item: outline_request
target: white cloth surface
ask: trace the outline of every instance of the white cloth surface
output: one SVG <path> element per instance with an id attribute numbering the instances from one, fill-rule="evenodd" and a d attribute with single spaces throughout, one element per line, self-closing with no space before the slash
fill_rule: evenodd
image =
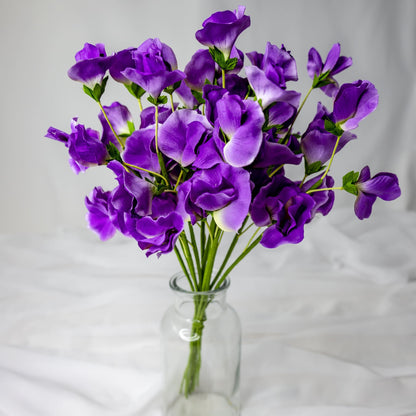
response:
<path id="1" fill-rule="evenodd" d="M 260 247 L 234 271 L 228 298 L 240 315 L 243 327 L 241 384 L 243 416 L 408 416 L 416 414 L 416 213 L 381 211 L 367 222 L 360 222 L 341 209 L 330 218 L 321 218 L 307 226 L 305 239 L 301 244 L 269 250 Z M 162 382 L 159 337 L 159 323 L 163 313 L 173 299 L 168 287 L 168 277 L 177 270 L 175 256 L 147 259 L 137 249 L 134 242 L 120 236 L 104 244 L 87 230 L 61 230 L 53 234 L 3 234 L 0 239 L 0 416 L 160 416 Z"/>

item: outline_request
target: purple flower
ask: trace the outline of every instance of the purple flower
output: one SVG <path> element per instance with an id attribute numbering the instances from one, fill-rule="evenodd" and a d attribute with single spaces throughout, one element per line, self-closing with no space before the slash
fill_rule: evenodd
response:
<path id="1" fill-rule="evenodd" d="M 136 50 L 132 52 L 132 58 L 135 64 L 135 68 L 129 67 L 120 73 L 127 78 L 142 87 L 147 92 L 155 99 L 159 97 L 162 91 L 166 88 L 184 79 L 186 76 L 183 72 L 176 69 L 176 59 L 171 49 L 166 45 L 161 43 L 159 39 L 150 39 L 146 41 Z"/>
<path id="2" fill-rule="evenodd" d="M 107 240 L 113 236 L 117 230 L 112 221 L 109 207 L 111 198 L 111 192 L 107 191 L 106 192 L 100 187 L 95 187 L 90 196 L 85 198 L 85 204 L 88 211 L 86 218 L 90 228 L 96 232 L 103 241 Z"/>
<path id="3" fill-rule="evenodd" d="M 131 235 L 138 243 L 141 250 L 146 250 L 146 257 L 156 253 L 158 256 L 171 252 L 175 245 L 176 241 L 183 229 L 184 222 L 181 216 L 176 212 L 171 212 L 170 214 L 154 219 L 149 216 L 137 219 L 131 218 L 128 223 L 128 227 Z"/>
<path id="4" fill-rule="evenodd" d="M 319 213 L 325 216 L 330 212 L 332 208 L 334 203 L 335 195 L 333 190 L 325 190 L 314 192 L 310 194 L 315 202 L 311 212 L 311 218 L 308 222 L 313 219 L 316 214 Z M 304 183 L 301 188 L 301 191 L 305 192 L 308 190 L 319 181 L 322 175 L 318 175 Z M 321 184 L 317 189 L 324 188 L 332 188 L 334 185 L 334 180 L 330 175 L 326 175 Z"/>
<path id="5" fill-rule="evenodd" d="M 132 52 L 136 49 L 130 48 L 118 52 L 115 54 L 113 59 L 112 64 L 109 70 L 111 77 L 116 81 L 128 85 L 132 83 L 132 81 L 126 78 L 122 73 L 126 68 L 134 68 L 135 63 L 132 57 Z"/>
<path id="6" fill-rule="evenodd" d="M 296 107 L 287 102 L 277 102 L 271 106 L 268 110 L 268 126 L 277 126 L 281 128 L 286 125 L 290 123 L 293 119 L 297 111 Z"/>
<path id="7" fill-rule="evenodd" d="M 319 87 L 328 96 L 333 97 L 337 94 L 339 87 L 338 82 L 332 77 L 335 75 L 346 69 L 352 65 L 352 59 L 340 55 L 340 44 L 336 43 L 332 47 L 327 56 L 325 63 L 323 63 L 320 55 L 315 48 L 311 48 L 308 55 L 308 61 L 307 68 L 309 76 L 314 80 L 314 87 Z"/>
<path id="8" fill-rule="evenodd" d="M 162 153 L 174 160 L 184 167 L 192 165 L 199 159 L 209 160 L 204 153 L 204 148 L 206 152 L 206 146 L 202 146 L 207 142 L 208 136 L 212 135 L 212 127 L 205 117 L 192 110 L 184 109 L 174 112 L 160 127 L 158 141 L 158 146 Z M 218 153 L 215 158 L 215 154 L 210 152 L 209 155 L 214 157 L 210 162 L 210 167 L 222 160 Z"/>
<path id="9" fill-rule="evenodd" d="M 301 140 L 301 149 L 309 166 L 310 164 L 320 161 L 322 165 L 331 158 L 333 150 L 337 141 L 337 136 L 334 134 L 327 131 L 325 127 L 325 120 L 330 120 L 332 117 L 321 103 L 318 103 L 316 115 L 308 127 Z M 340 151 L 348 142 L 356 138 L 357 136 L 347 131 L 342 133 L 337 148 L 336 153 Z"/>
<path id="10" fill-rule="evenodd" d="M 270 105 L 277 102 L 286 102 L 296 108 L 298 107 L 301 94 L 295 91 L 287 91 L 276 84 L 266 76 L 265 72 L 256 66 L 250 66 L 245 68 L 246 73 L 248 80 L 264 110 Z"/>
<path id="11" fill-rule="evenodd" d="M 278 143 L 278 139 L 275 138 L 272 132 L 268 132 L 270 133 L 264 134 L 262 144 L 259 153 L 254 161 L 253 166 L 256 168 L 267 168 L 271 166 L 279 166 L 285 164 L 299 165 L 304 157 L 298 151 L 299 145 L 297 140 L 295 137 L 291 136 L 287 144 Z"/>
<path id="12" fill-rule="evenodd" d="M 343 130 L 347 131 L 356 128 L 361 120 L 375 110 L 378 104 L 378 93 L 375 87 L 371 82 L 358 80 L 356 82 L 348 84 L 343 84 L 335 98 L 333 113 L 334 120 Z"/>
<path id="13" fill-rule="evenodd" d="M 256 102 L 249 100 L 243 100 L 238 96 L 227 93 L 216 103 L 217 111 L 217 125 L 225 136 L 227 141 L 223 150 L 225 160 L 231 165 L 235 167 L 242 167 L 251 164 L 257 155 L 259 151 L 262 141 L 262 127 L 265 121 L 263 112 L 260 106 Z"/>
<path id="14" fill-rule="evenodd" d="M 225 83 L 227 91 L 232 95 L 238 95 L 242 99 L 246 99 L 249 89 L 249 84 L 247 78 L 240 77 L 239 75 L 228 72 L 225 76 Z"/>
<path id="15" fill-rule="evenodd" d="M 197 100 L 193 94 L 191 88 L 187 85 L 185 81 L 183 80 L 180 84 L 178 88 L 175 89 L 175 92 L 177 96 L 178 96 L 185 108 L 192 109 L 196 108 L 199 104 Z"/>
<path id="16" fill-rule="evenodd" d="M 356 215 L 360 220 L 367 218 L 371 215 L 373 205 L 377 197 L 378 197 L 386 201 L 390 201 L 398 198 L 401 194 L 397 176 L 394 174 L 386 172 L 382 172 L 375 175 L 371 178 L 370 170 L 368 166 L 365 166 L 361 171 L 357 181 L 355 183 L 357 197 L 355 202 L 354 209 Z"/>
<path id="17" fill-rule="evenodd" d="M 185 83 L 193 90 L 201 91 L 207 79 L 210 84 L 212 84 L 215 78 L 215 63 L 211 55 L 208 50 L 204 49 L 205 50 L 200 49 L 192 56 L 190 62 L 186 66 L 184 71 L 186 75 Z"/>
<path id="18" fill-rule="evenodd" d="M 75 54 L 76 64 L 71 67 L 68 71 L 68 76 L 73 80 L 81 82 L 93 90 L 96 84 L 101 85 L 106 72 L 110 67 L 113 61 L 113 56 L 107 57 L 104 45 L 100 43 L 93 45 L 85 42 L 84 48 Z"/>
<path id="19" fill-rule="evenodd" d="M 105 112 L 107 116 L 109 121 L 114 129 L 115 133 L 119 136 L 128 136 L 130 133 L 129 123 L 132 123 L 133 121 L 132 117 L 127 107 L 117 102 L 113 102 L 110 106 L 103 106 Z M 102 113 L 99 113 L 99 118 L 103 128 L 102 141 L 105 145 L 111 142 L 120 150 L 121 150 L 120 144 L 114 135 L 107 121 Z"/>
<path id="20" fill-rule="evenodd" d="M 154 138 L 155 136 L 155 130 L 153 126 L 143 129 L 141 129 L 133 132 L 126 142 L 126 146 L 122 156 L 124 161 L 129 164 L 158 173 L 160 173 L 160 166 L 157 154 L 156 154 Z M 140 174 L 145 177 L 150 177 L 147 173 L 140 170 Z"/>
<path id="21" fill-rule="evenodd" d="M 172 193 L 165 193 L 153 198 L 151 210 L 151 214 L 141 217 L 132 215 L 127 222 L 127 227 L 131 236 L 137 241 L 139 246 L 142 250 L 146 250 L 146 257 L 156 253 L 159 256 L 164 253 L 168 253 L 172 251 L 176 241 L 183 229 L 184 223 L 182 216 L 176 211 L 177 203 L 177 196 Z"/>
<path id="22" fill-rule="evenodd" d="M 185 195 L 189 198 L 189 202 L 183 202 L 184 207 L 193 207 L 193 211 L 187 213 L 191 215 L 195 215 L 196 207 L 204 211 L 212 212 L 214 220 L 221 229 L 225 231 L 238 231 L 248 213 L 251 197 L 251 192 L 249 174 L 245 169 L 233 167 L 224 163 L 220 163 L 212 168 L 204 170 L 197 170 L 190 180 L 191 188 L 186 190 Z"/>
<path id="23" fill-rule="evenodd" d="M 116 179 L 118 183 L 118 187 L 113 192 L 111 203 L 115 210 L 121 214 L 133 214 L 140 216 L 145 216 L 150 213 L 152 196 L 151 184 L 137 176 L 132 172 L 125 169 L 125 167 L 119 162 L 114 160 L 108 163 L 108 167 L 116 174 Z"/>
<path id="24" fill-rule="evenodd" d="M 274 248 L 286 243 L 298 243 L 303 240 L 304 234 L 304 225 L 312 218 L 312 212 L 315 202 L 312 197 L 307 194 L 300 191 L 297 185 L 288 179 L 283 175 L 274 175 L 268 184 L 262 187 L 254 199 L 250 209 L 251 217 L 254 223 L 260 227 L 267 226 L 260 243 L 267 248 Z"/>
<path id="25" fill-rule="evenodd" d="M 48 129 L 48 133 L 44 136 L 64 143 L 68 150 L 70 157 L 70 165 L 76 174 L 87 169 L 89 167 L 103 164 L 109 156 L 105 145 L 101 142 L 99 133 L 92 129 L 86 129 L 84 125 L 78 123 L 77 118 L 73 118 L 71 124 L 71 133 L 69 134 L 52 127 Z"/>
<path id="26" fill-rule="evenodd" d="M 252 64 L 262 70 L 270 81 L 282 88 L 286 88 L 286 82 L 291 80 L 295 81 L 298 79 L 296 63 L 290 52 L 286 50 L 284 46 L 280 48 L 268 42 L 266 48 L 265 55 L 256 52 L 246 53 Z"/>
<path id="27" fill-rule="evenodd" d="M 226 61 L 230 56 L 231 50 L 234 45 L 237 38 L 244 30 L 250 26 L 250 17 L 244 15 L 245 11 L 245 7 L 239 6 L 237 10 L 233 11 L 223 11 L 214 13 L 202 23 L 203 28 L 196 32 L 195 36 L 200 43 L 210 48 L 216 48 L 222 52 Z"/>
<path id="28" fill-rule="evenodd" d="M 203 86 L 203 97 L 205 100 L 205 116 L 213 125 L 218 116 L 217 111 L 216 105 L 217 101 L 221 99 L 227 92 L 227 90 L 218 86 L 214 85 L 208 85 Z"/>

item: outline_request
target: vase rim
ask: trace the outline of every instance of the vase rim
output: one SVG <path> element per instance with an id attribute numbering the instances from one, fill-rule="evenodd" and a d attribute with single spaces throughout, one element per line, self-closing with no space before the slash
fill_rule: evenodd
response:
<path id="1" fill-rule="evenodd" d="M 179 293 L 191 295 L 196 295 L 194 294 L 203 295 L 212 295 L 220 293 L 226 291 L 230 285 L 230 280 L 227 276 L 224 281 L 218 289 L 209 290 L 205 291 L 192 291 L 190 288 L 186 289 L 177 283 L 180 279 L 187 280 L 186 275 L 182 272 L 178 272 L 171 277 L 169 283 L 170 288 L 174 291 Z"/>

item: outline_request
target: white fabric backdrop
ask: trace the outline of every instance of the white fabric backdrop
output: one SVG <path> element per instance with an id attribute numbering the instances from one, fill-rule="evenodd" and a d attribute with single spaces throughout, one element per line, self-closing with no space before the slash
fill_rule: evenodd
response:
<path id="1" fill-rule="evenodd" d="M 97 184 L 112 186 L 113 178 L 101 168 L 76 177 L 68 167 L 65 147 L 42 138 L 50 124 L 66 131 L 73 116 L 98 129 L 96 105 L 82 92 L 81 86 L 65 77 L 75 52 L 86 42 L 104 42 L 109 53 L 157 36 L 175 50 L 182 69 L 198 46 L 193 34 L 213 11 L 236 8 L 240 1 L 209 1 L 74 0 L 70 2 L 47 0 L 28 1 L 0 0 L 2 63 L 0 67 L 2 138 L 0 229 L 0 416 L 99 416 L 159 416 L 161 382 L 157 323 L 170 300 L 166 278 L 177 268 L 173 257 L 145 259 L 134 243 L 120 237 L 103 244 L 85 228 L 83 198 Z M 374 172 L 384 170 L 397 172 L 404 195 L 394 203 L 376 203 L 373 217 L 361 223 L 353 217 L 351 195 L 340 195 L 333 214 L 308 226 L 304 243 L 271 251 L 258 249 L 234 277 L 228 298 L 241 315 L 243 326 L 243 416 L 283 415 L 296 416 L 416 416 L 416 309 L 415 304 L 416 258 L 416 169 L 412 159 L 416 156 L 413 121 L 416 107 L 416 2 L 411 0 L 277 1 L 246 0 L 247 12 L 253 24 L 241 37 L 237 46 L 244 51 L 263 51 L 267 41 L 290 48 L 298 63 L 299 88 L 306 92 L 310 83 L 305 70 L 308 49 L 313 45 L 325 55 L 334 42 L 341 42 L 343 55 L 352 56 L 355 64 L 340 77 L 342 83 L 362 78 L 372 80 L 380 92 L 380 107 L 357 129 L 358 141 L 350 143 L 332 169 L 336 177 L 369 163 Z M 116 99 L 134 106 L 127 92 L 117 86 L 109 88 L 106 104 Z M 314 94 L 300 121 L 301 125 L 312 117 L 319 94 Z"/>
<path id="2" fill-rule="evenodd" d="M 385 210 L 357 230 L 356 220 L 348 212 L 340 210 L 331 218 L 322 218 L 308 227 L 308 238 L 296 246 L 283 246 L 279 252 L 257 249 L 251 259 L 234 272 L 228 298 L 239 313 L 243 328 L 241 389 L 243 401 L 243 416 L 293 415 L 300 416 L 416 416 L 416 257 L 416 215 L 410 212 L 398 217 Z M 159 333 L 158 325 L 164 311 L 173 300 L 167 287 L 167 278 L 176 268 L 174 257 L 144 259 L 131 242 L 119 237 L 103 245 L 86 231 L 62 229 L 59 233 L 8 235 L 0 237 L 0 262 L 2 269 L 0 286 L 0 416 L 160 416 L 161 384 Z M 396 243 L 392 244 L 385 240 L 386 234 Z"/>

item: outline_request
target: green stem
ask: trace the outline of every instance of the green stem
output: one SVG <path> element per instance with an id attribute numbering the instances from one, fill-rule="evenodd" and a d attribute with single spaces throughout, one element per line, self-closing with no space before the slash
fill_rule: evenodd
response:
<path id="1" fill-rule="evenodd" d="M 285 138 L 284 143 L 287 143 L 288 140 L 292 131 L 294 124 L 304 106 L 307 100 L 314 88 L 315 87 L 311 87 L 305 96 L 302 102 L 299 107 L 294 119 L 293 120 L 287 133 Z"/>
<path id="2" fill-rule="evenodd" d="M 172 113 L 175 111 L 173 98 L 173 94 L 170 94 L 170 101 L 171 105 Z"/>
<path id="3" fill-rule="evenodd" d="M 194 283 L 194 286 L 197 290 L 198 286 L 197 280 L 196 278 L 195 269 L 191 253 L 190 252 L 188 243 L 186 235 L 184 231 L 183 230 L 179 237 L 179 240 L 181 244 L 182 249 L 184 253 L 185 259 L 189 268 L 191 278 Z"/>
<path id="4" fill-rule="evenodd" d="M 321 180 L 323 180 L 325 178 L 329 171 L 333 161 L 341 136 L 338 136 L 329 162 L 327 167 L 320 179 Z"/>
<path id="5" fill-rule="evenodd" d="M 222 69 L 222 88 L 225 88 L 225 71 L 226 70 Z"/>
<path id="6" fill-rule="evenodd" d="M 182 269 L 188 281 L 192 291 L 195 291 L 195 288 L 191 278 L 184 262 L 178 248 L 175 246 L 174 245 L 174 250 L 179 262 Z"/>
<path id="7" fill-rule="evenodd" d="M 341 187 L 334 187 L 326 188 L 322 188 L 312 189 L 305 192 L 309 194 L 312 193 L 322 191 L 340 190 L 344 190 L 344 189 L 341 185 Z"/>
<path id="8" fill-rule="evenodd" d="M 213 218 L 212 220 L 211 225 L 211 232 L 210 232 L 213 237 L 210 245 L 206 262 L 203 277 L 202 288 L 200 290 L 205 291 L 209 290 L 212 273 L 217 251 L 222 235 L 222 231 L 217 226 Z"/>
<path id="9" fill-rule="evenodd" d="M 281 165 L 279 166 L 270 174 L 269 175 L 270 178 L 274 176 L 279 170 L 283 168 L 284 165 Z"/>
<path id="10" fill-rule="evenodd" d="M 249 254 L 258 244 L 261 240 L 262 236 L 261 234 L 257 239 L 248 246 L 246 248 L 237 258 L 227 269 L 219 280 L 216 284 L 214 290 L 218 289 L 222 284 L 231 271 L 235 268 L 235 266 Z"/>
<path id="11" fill-rule="evenodd" d="M 109 120 L 107 115 L 100 101 L 99 100 L 97 101 L 105 119 L 115 137 L 123 150 L 124 150 L 125 147 L 123 142 L 120 138 L 116 133 L 110 121 Z"/>
<path id="12" fill-rule="evenodd" d="M 228 261 L 232 254 L 234 249 L 236 246 L 240 237 L 246 230 L 243 231 L 244 227 L 247 222 L 249 218 L 249 216 L 247 216 L 243 222 L 242 225 L 237 233 L 235 234 L 233 239 L 228 249 L 223 261 L 210 286 L 211 290 L 213 288 L 220 277 L 222 273 L 228 262 Z"/>
<path id="13" fill-rule="evenodd" d="M 124 162 L 123 161 L 123 165 L 125 165 L 125 167 L 128 167 L 139 170 L 144 171 L 150 174 L 158 177 L 162 179 L 163 179 L 167 186 L 169 186 L 169 183 L 165 177 L 153 171 L 131 164 Z"/>
<path id="14" fill-rule="evenodd" d="M 137 99 L 139 106 L 140 112 L 144 111 L 143 110 L 143 106 L 140 98 L 137 98 Z"/>
<path id="15" fill-rule="evenodd" d="M 199 280 L 202 278 L 201 265 L 200 258 L 197 245 L 194 231 L 191 222 L 188 222 L 188 224 L 191 240 L 195 261 L 197 269 Z"/>

